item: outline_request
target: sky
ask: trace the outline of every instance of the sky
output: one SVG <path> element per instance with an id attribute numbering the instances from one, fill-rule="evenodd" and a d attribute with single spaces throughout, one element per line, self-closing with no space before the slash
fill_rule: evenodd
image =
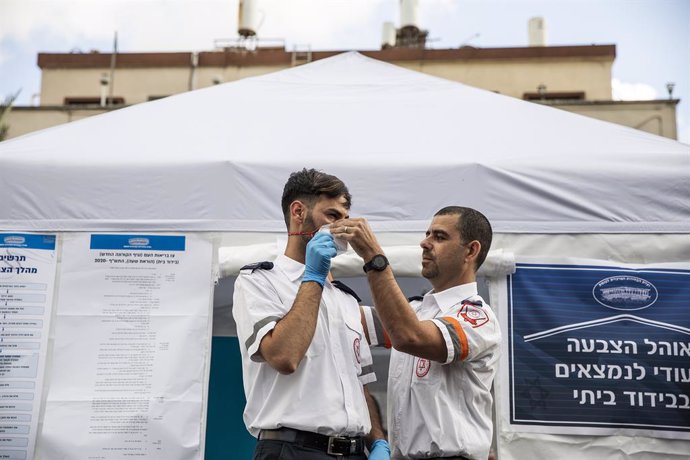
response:
<path id="1" fill-rule="evenodd" d="M 548 45 L 616 44 L 617 54 L 612 73 L 613 100 L 668 99 L 667 82 L 674 82 L 673 97 L 682 100 L 677 107 L 679 141 L 690 144 L 690 26 L 690 0 L 419 0 L 418 18 L 420 27 L 429 31 L 429 48 L 454 48 L 464 45 L 479 47 L 519 47 L 528 45 L 527 22 L 531 17 L 542 16 L 546 22 Z M 0 99 L 20 91 L 16 105 L 39 104 L 40 70 L 36 64 L 38 52 L 112 52 L 114 32 L 117 32 L 119 52 L 180 51 L 204 51 L 213 49 L 217 41 L 237 38 L 237 0 L 0 0 Z M 380 48 L 383 23 L 389 21 L 399 25 L 399 0 L 254 0 L 258 6 L 260 21 L 258 35 L 262 40 L 283 42 L 287 48 L 310 46 L 312 50 L 374 50 Z"/>

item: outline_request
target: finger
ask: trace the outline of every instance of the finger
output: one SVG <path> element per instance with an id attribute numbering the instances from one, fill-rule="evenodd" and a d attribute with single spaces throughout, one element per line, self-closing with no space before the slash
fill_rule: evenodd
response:
<path id="1" fill-rule="evenodd" d="M 330 228 L 331 230 L 335 229 L 339 229 L 344 226 L 346 226 L 349 219 L 339 219 L 330 224 Z"/>
<path id="2" fill-rule="evenodd" d="M 319 254 L 324 257 L 333 258 L 337 253 L 337 249 L 334 242 L 330 242 L 330 244 L 324 244 L 319 246 Z"/>
<path id="3" fill-rule="evenodd" d="M 324 250 L 328 248 L 336 248 L 336 245 L 334 240 L 331 236 L 328 240 L 320 241 L 316 244 L 319 250 Z"/>
<path id="4" fill-rule="evenodd" d="M 345 218 L 347 219 L 342 219 L 336 222 L 334 223 L 336 223 L 338 227 L 352 227 L 356 225 L 356 221 L 354 219 L 350 218 Z"/>
<path id="5" fill-rule="evenodd" d="M 333 241 L 333 236 L 329 233 L 316 233 L 312 238 L 311 242 L 313 242 L 313 244 L 318 244 L 324 241 Z"/>
<path id="6" fill-rule="evenodd" d="M 356 235 L 353 233 L 341 233 L 337 235 L 337 238 L 340 240 L 348 241 L 349 242 L 356 238 Z"/>

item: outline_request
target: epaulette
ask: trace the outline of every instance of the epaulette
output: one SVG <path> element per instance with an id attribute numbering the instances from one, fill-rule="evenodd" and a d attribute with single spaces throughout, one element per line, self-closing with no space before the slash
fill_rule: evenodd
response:
<path id="1" fill-rule="evenodd" d="M 421 301 L 423 300 L 423 296 L 412 296 L 407 298 L 408 302 L 417 301 Z"/>
<path id="2" fill-rule="evenodd" d="M 462 301 L 462 305 L 466 305 L 468 304 L 473 305 L 473 306 L 482 308 L 484 306 L 483 302 L 479 301 L 474 301 L 467 299 L 466 299 Z"/>
<path id="3" fill-rule="evenodd" d="M 246 265 L 241 268 L 240 271 L 245 270 L 251 270 L 251 273 L 258 269 L 263 270 L 271 270 L 274 266 L 273 262 L 267 261 L 261 261 L 263 262 L 258 262 L 251 264 Z"/>
<path id="4" fill-rule="evenodd" d="M 331 282 L 333 286 L 348 294 L 349 294 L 353 297 L 359 302 L 362 302 L 361 298 L 357 295 L 355 291 L 348 286 L 341 282 L 337 280 L 335 280 Z"/>

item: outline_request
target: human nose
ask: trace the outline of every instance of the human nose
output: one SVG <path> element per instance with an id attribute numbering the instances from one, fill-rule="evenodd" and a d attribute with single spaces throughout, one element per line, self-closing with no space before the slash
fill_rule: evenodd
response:
<path id="1" fill-rule="evenodd" d="M 431 247 L 431 245 L 429 241 L 429 237 L 425 237 L 420 243 L 420 247 L 426 250 L 430 249 Z"/>

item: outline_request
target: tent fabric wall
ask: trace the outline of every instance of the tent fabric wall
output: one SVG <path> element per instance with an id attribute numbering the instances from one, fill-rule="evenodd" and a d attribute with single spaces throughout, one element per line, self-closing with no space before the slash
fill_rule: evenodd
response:
<path id="1" fill-rule="evenodd" d="M 486 277 L 505 276 L 513 271 L 516 256 L 538 257 L 547 258 L 557 256 L 561 257 L 608 260 L 614 263 L 637 264 L 642 265 L 684 262 L 690 261 L 690 238 L 683 234 L 509 234 L 495 233 L 491 250 L 480 275 Z M 284 246 L 284 237 L 276 234 L 236 233 L 224 233 L 223 238 L 224 242 L 219 252 L 219 271 L 221 278 L 228 278 L 236 275 L 244 264 L 266 260 L 273 260 Z M 422 238 L 422 234 L 378 233 L 377 236 L 390 260 L 395 274 L 399 277 L 421 276 L 421 250 L 417 244 Z M 231 308 L 232 304 L 232 289 L 216 289 L 214 301 L 214 335 L 233 335 Z M 351 251 L 333 260 L 333 273 L 337 279 L 361 276 L 362 261 Z"/>

